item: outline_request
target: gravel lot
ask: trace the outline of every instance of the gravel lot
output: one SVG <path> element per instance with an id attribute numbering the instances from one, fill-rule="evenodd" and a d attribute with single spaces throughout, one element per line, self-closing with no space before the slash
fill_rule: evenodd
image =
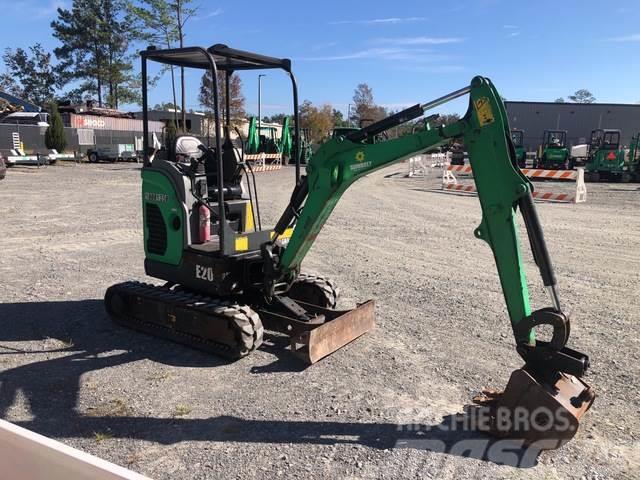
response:
<path id="1" fill-rule="evenodd" d="M 272 337 L 257 353 L 230 364 L 196 351 L 113 325 L 102 310 L 102 297 L 108 285 L 129 279 L 144 279 L 139 174 L 136 164 L 98 165 L 58 165 L 42 169 L 14 168 L 0 184 L 0 239 L 0 417 L 157 479 L 244 478 L 433 478 L 622 479 L 640 478 L 639 413 L 640 353 L 637 329 L 640 285 L 640 188 L 631 184 L 590 184 L 587 205 L 538 204 L 559 281 L 562 301 L 573 317 L 571 345 L 591 355 L 593 368 L 587 378 L 599 395 L 575 439 L 559 450 L 543 453 L 515 468 L 487 455 L 456 451 L 459 439 L 485 442 L 484 437 L 436 428 L 484 386 L 504 387 L 512 369 L 520 367 L 490 250 L 471 234 L 481 219 L 477 198 L 440 193 L 436 178 L 402 178 L 405 166 L 391 167 L 363 179 L 344 196 L 306 261 L 306 271 L 332 276 L 341 287 L 345 307 L 372 297 L 377 299 L 377 329 L 306 370 L 282 348 L 283 337 Z M 258 175 L 264 223 L 272 223 L 286 203 L 293 181 L 293 169 Z M 524 241 L 534 307 L 548 306 L 538 275 Z M 447 453 L 433 451 L 434 441 L 446 447 Z M 433 428 L 409 431 L 413 423 Z"/>

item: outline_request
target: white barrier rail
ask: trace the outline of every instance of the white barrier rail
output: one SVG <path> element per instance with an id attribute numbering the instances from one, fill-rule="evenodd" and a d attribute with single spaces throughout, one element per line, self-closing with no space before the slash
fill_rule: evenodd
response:
<path id="1" fill-rule="evenodd" d="M 429 168 L 442 168 L 450 163 L 450 152 L 445 153 L 427 154 L 422 154 L 414 156 L 409 159 L 409 166 L 408 177 L 412 177 L 421 175 L 426 176 L 428 175 Z"/>
<path id="2" fill-rule="evenodd" d="M 0 478 L 14 480 L 150 480 L 149 478 L 89 454 L 63 444 L 57 441 L 5 421 L 0 419 Z"/>
<path id="3" fill-rule="evenodd" d="M 537 190 L 533 192 L 533 197 L 538 200 L 571 203 L 586 203 L 587 195 L 586 185 L 584 181 L 584 168 L 579 168 L 576 170 L 554 170 L 532 169 L 521 169 L 522 173 L 529 178 L 534 179 L 544 179 L 560 181 L 572 181 L 576 183 L 575 192 L 571 194 L 563 193 L 540 191 Z M 455 172 L 459 175 L 466 175 L 468 179 L 473 174 L 472 167 L 468 165 L 449 165 L 443 169 L 442 182 L 442 189 L 452 191 L 473 193 L 477 191 L 474 185 L 467 185 L 459 184 L 458 179 L 453 172 Z"/>

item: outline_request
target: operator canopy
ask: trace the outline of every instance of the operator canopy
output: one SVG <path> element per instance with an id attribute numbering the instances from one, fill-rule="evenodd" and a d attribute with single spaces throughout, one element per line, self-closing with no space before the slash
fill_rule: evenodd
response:
<path id="1" fill-rule="evenodd" d="M 150 47 L 141 54 L 150 60 L 166 64 L 191 68 L 206 69 L 211 69 L 210 57 L 215 61 L 217 71 L 231 71 L 265 69 L 281 69 L 291 73 L 291 61 L 288 59 L 271 57 L 241 50 L 234 49 L 222 44 L 217 44 L 206 49 L 198 47 L 189 47 L 178 49 L 167 49 L 159 50 L 154 47 Z"/>

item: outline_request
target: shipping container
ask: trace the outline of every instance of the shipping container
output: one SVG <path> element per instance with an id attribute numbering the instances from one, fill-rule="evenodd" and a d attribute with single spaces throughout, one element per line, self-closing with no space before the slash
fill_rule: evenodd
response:
<path id="1" fill-rule="evenodd" d="M 110 130 L 128 132 L 142 132 L 143 127 L 142 120 L 133 118 L 126 118 L 90 115 L 82 115 L 71 113 L 64 113 L 63 120 L 66 126 L 79 129 Z M 164 122 L 154 121 L 149 121 L 149 131 L 154 132 L 161 133 L 164 126 Z"/>

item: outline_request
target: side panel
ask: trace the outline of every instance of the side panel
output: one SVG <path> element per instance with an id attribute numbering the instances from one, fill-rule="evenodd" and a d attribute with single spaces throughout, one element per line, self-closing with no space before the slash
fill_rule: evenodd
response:
<path id="1" fill-rule="evenodd" d="M 162 172 L 142 169 L 142 198 L 144 229 L 144 239 L 145 257 L 151 260 L 176 265 L 180 263 L 184 248 L 183 242 L 185 237 L 184 229 L 185 223 L 183 208 L 169 177 Z"/>

